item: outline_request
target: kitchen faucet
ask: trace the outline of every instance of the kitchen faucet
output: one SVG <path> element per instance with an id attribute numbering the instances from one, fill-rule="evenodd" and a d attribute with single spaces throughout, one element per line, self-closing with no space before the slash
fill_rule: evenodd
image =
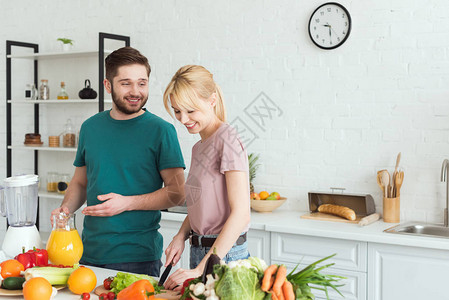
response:
<path id="1" fill-rule="evenodd" d="M 448 159 L 444 159 L 442 166 L 441 173 L 441 182 L 446 182 L 446 207 L 444 210 L 444 225 L 445 227 L 449 227 L 448 225 L 448 221 L 449 215 L 448 216 L 449 200 L 449 174 L 449 161 Z"/>

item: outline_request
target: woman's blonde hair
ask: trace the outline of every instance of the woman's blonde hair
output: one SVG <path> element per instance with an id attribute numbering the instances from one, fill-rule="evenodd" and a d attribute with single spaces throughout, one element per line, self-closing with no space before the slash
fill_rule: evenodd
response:
<path id="1" fill-rule="evenodd" d="M 215 115 L 224 123 L 226 120 L 226 113 L 222 93 L 220 87 L 215 82 L 211 73 L 203 67 L 198 65 L 186 65 L 179 69 L 172 78 L 165 91 L 163 97 L 164 105 L 169 114 L 173 116 L 170 108 L 172 96 L 176 99 L 176 103 L 182 110 L 202 110 L 203 105 L 199 102 L 207 99 L 212 96 L 213 93 L 216 93 L 216 102 L 214 108 Z"/>

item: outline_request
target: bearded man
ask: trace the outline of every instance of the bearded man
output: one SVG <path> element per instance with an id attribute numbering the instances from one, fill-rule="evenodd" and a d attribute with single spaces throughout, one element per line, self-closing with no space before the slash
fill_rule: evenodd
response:
<path id="1" fill-rule="evenodd" d="M 52 211 L 52 215 L 63 213 L 75 213 L 87 200 L 87 206 L 82 211 L 84 218 L 82 237 L 84 252 L 80 262 L 82 264 L 159 277 L 163 244 L 162 237 L 158 231 L 161 214 L 160 210 L 178 205 L 184 201 L 184 162 L 174 126 L 143 108 L 149 96 L 148 83 L 151 70 L 147 58 L 134 48 L 124 47 L 111 53 L 105 60 L 106 71 L 105 88 L 112 96 L 113 102 L 112 109 L 98 113 L 84 122 L 81 127 L 77 152 L 74 164 L 76 168 L 60 207 Z"/>

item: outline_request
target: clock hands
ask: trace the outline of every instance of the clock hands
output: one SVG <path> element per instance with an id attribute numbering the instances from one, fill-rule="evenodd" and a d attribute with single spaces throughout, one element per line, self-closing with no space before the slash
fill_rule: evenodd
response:
<path id="1" fill-rule="evenodd" d="M 329 35 L 331 39 L 332 38 L 332 34 L 331 29 L 333 30 L 331 25 L 327 24 L 322 25 L 325 27 L 328 27 L 329 31 Z"/>

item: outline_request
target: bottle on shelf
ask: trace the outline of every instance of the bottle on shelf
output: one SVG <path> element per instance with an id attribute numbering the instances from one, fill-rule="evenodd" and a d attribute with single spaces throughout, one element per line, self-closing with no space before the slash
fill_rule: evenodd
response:
<path id="1" fill-rule="evenodd" d="M 57 99 L 60 100 L 65 100 L 69 98 L 65 88 L 65 82 L 62 81 L 61 84 L 61 89 L 58 95 L 57 94 Z"/>
<path id="2" fill-rule="evenodd" d="M 41 81 L 41 85 L 39 89 L 39 99 L 42 100 L 49 100 L 50 96 L 50 92 L 48 84 L 48 80 L 46 79 L 42 79 Z"/>
<path id="3" fill-rule="evenodd" d="M 63 134 L 63 147 L 75 147 L 76 139 L 75 131 L 73 130 L 73 126 L 71 120 L 72 119 L 68 119 L 66 124 L 65 126 L 65 130 Z"/>

